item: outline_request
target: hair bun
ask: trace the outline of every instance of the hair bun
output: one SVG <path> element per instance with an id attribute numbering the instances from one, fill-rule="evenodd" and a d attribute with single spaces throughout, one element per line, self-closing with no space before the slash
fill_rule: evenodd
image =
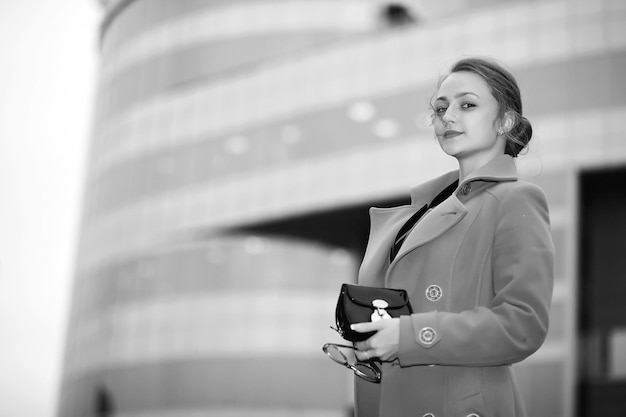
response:
<path id="1" fill-rule="evenodd" d="M 532 137 L 533 130 L 530 122 L 526 117 L 518 116 L 514 126 L 507 134 L 507 143 L 505 153 L 514 157 L 517 157 L 520 152 L 527 146 Z"/>

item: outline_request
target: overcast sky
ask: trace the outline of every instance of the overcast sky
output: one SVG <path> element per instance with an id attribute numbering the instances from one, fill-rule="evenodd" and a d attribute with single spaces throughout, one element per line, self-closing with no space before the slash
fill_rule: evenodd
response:
<path id="1" fill-rule="evenodd" d="M 101 11 L 97 0 L 52 1 L 34 0 L 1 0 L 0 6 L 0 417 L 54 417 L 57 398 L 80 211 L 85 156 L 91 124 L 97 60 L 97 34 Z"/>

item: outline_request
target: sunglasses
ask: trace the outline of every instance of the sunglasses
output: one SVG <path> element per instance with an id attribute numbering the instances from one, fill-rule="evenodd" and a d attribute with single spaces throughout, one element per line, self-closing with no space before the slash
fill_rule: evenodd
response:
<path id="1" fill-rule="evenodd" d="M 367 381 L 377 383 L 381 382 L 381 371 L 374 362 L 370 361 L 365 362 L 357 360 L 355 353 L 356 349 L 352 346 L 330 343 L 326 343 L 323 347 L 323 351 L 334 361 L 352 370 L 355 375 Z"/>

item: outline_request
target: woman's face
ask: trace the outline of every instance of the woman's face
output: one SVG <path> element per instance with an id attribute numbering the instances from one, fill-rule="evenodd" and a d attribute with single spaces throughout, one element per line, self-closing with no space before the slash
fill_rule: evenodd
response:
<path id="1" fill-rule="evenodd" d="M 505 139 L 496 132 L 500 123 L 496 123 L 499 107 L 487 83 L 479 76 L 470 72 L 456 72 L 449 75 L 443 82 L 438 90 L 434 104 L 434 116 L 433 125 L 437 139 L 443 151 L 459 160 L 470 158 L 485 163 L 497 156 L 504 153 Z"/>

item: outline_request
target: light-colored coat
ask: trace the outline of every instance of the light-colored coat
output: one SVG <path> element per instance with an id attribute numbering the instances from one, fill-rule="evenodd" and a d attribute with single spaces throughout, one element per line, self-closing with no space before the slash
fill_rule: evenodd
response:
<path id="1" fill-rule="evenodd" d="M 376 384 L 355 378 L 355 404 L 358 417 L 405 417 L 409 416 L 460 417 L 520 417 L 526 414 L 510 365 L 527 357 L 540 347 L 547 333 L 552 292 L 554 248 L 551 237 L 547 204 L 543 191 L 534 184 L 519 180 L 513 158 L 503 154 L 465 179 L 451 196 L 423 217 L 410 233 L 393 262 L 389 263 L 389 252 L 398 231 L 411 215 L 459 177 L 458 171 L 449 173 L 411 190 L 411 205 L 383 209 L 370 208 L 371 227 L 368 245 L 358 276 L 358 284 L 407 289 L 415 313 L 400 318 L 400 346 L 397 360 L 382 364 L 382 383 Z"/>

